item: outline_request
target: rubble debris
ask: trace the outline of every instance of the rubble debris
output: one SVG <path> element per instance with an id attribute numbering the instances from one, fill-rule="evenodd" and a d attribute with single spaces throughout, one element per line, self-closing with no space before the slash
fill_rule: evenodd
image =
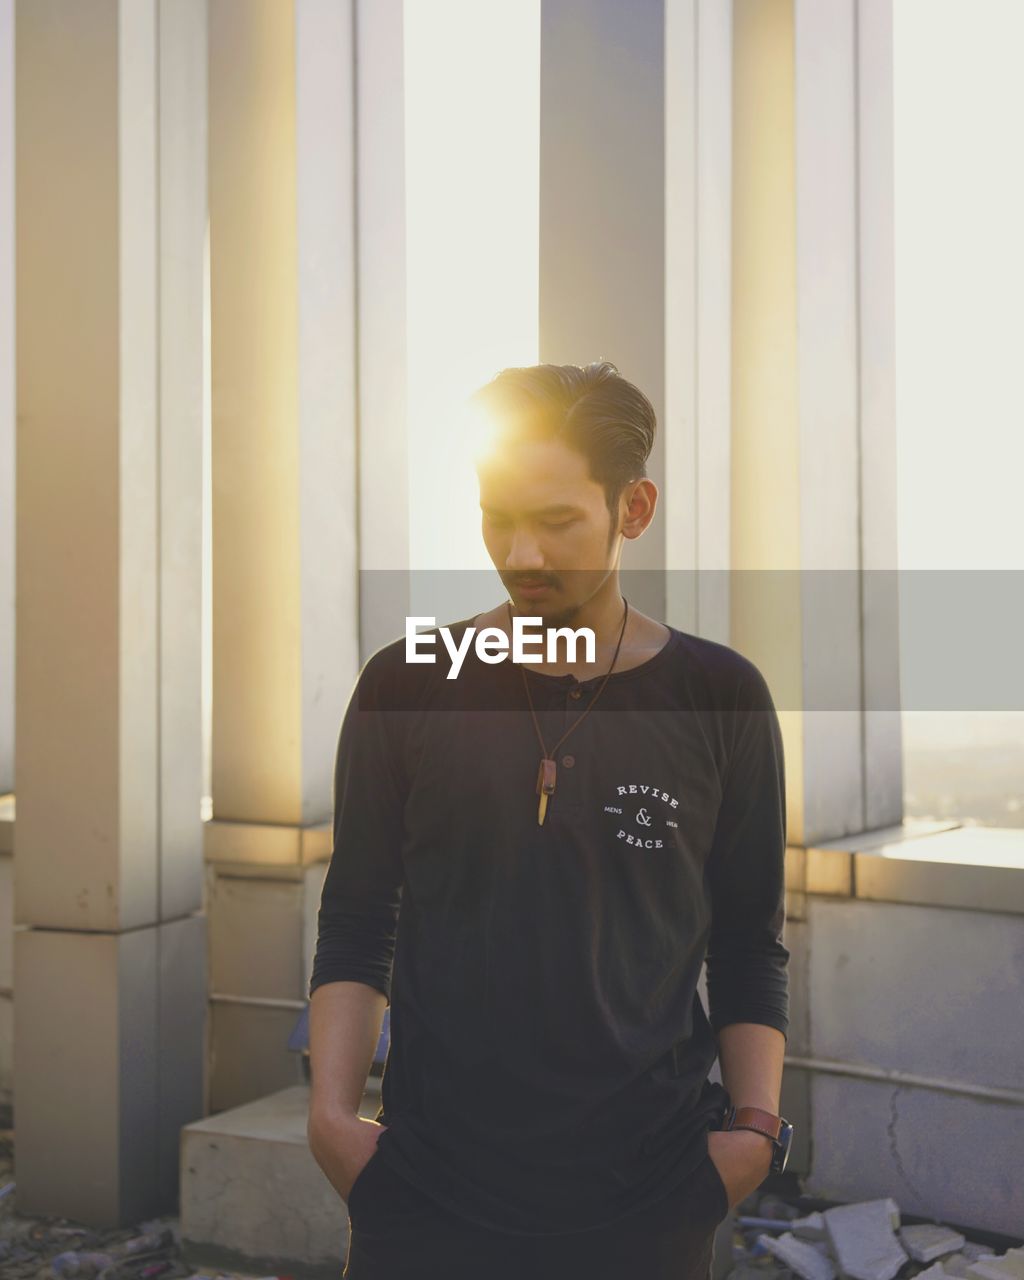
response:
<path id="1" fill-rule="evenodd" d="M 735 1220 L 744 1228 L 757 1228 L 764 1231 L 776 1231 L 781 1232 L 790 1230 L 794 1223 L 788 1219 L 742 1214 L 737 1214 Z"/>
<path id="2" fill-rule="evenodd" d="M 961 1248 L 960 1253 L 972 1261 L 985 1256 L 995 1256 L 991 1248 L 976 1242 L 968 1241 Z"/>
<path id="3" fill-rule="evenodd" d="M 758 1203 L 757 1210 L 759 1216 L 773 1220 L 790 1221 L 800 1216 L 800 1210 L 794 1205 L 779 1195 L 769 1192 L 761 1195 Z"/>
<path id="4" fill-rule="evenodd" d="M 777 1238 L 764 1233 L 758 1236 L 758 1243 L 780 1260 L 802 1280 L 835 1280 L 836 1269 L 831 1259 L 811 1243 L 799 1239 L 791 1232 L 787 1232 Z"/>
<path id="5" fill-rule="evenodd" d="M 947 1276 L 956 1278 L 956 1280 L 967 1280 L 969 1267 L 978 1259 L 967 1255 L 962 1251 L 945 1256 L 941 1260 L 944 1272 Z M 988 1254 L 980 1256 L 993 1256 L 989 1250 Z"/>
<path id="6" fill-rule="evenodd" d="M 931 1266 L 924 1270 L 917 1273 L 914 1280 L 944 1280 L 946 1274 L 940 1262 L 936 1262 Z"/>
<path id="7" fill-rule="evenodd" d="M 1024 1280 L 1024 1248 L 1009 1249 L 1005 1254 L 979 1258 L 969 1265 L 967 1275 L 973 1280 Z"/>
<path id="8" fill-rule="evenodd" d="M 958 1250 L 966 1243 L 966 1238 L 960 1233 L 948 1227 L 933 1222 L 913 1225 L 901 1226 L 898 1233 L 901 1242 L 911 1257 L 917 1261 L 932 1262 L 944 1255 Z"/>
<path id="9" fill-rule="evenodd" d="M 724 1280 L 892 1280 L 894 1261 L 901 1280 L 1024 1280 L 1024 1246 L 997 1255 L 992 1248 L 970 1240 L 940 1222 L 902 1226 L 898 1204 L 889 1197 L 811 1212 L 775 1193 L 750 1194 L 730 1215 L 731 1239 L 726 1252 L 731 1263 Z M 19 1217 L 16 1211 L 13 1172 L 13 1131 L 0 1129 L 0 1273 L 4 1280 L 293 1280 L 287 1276 L 261 1276 L 230 1270 L 196 1270 L 181 1257 L 179 1218 L 170 1215 L 121 1229 L 98 1230 L 64 1219 Z"/>
<path id="10" fill-rule="evenodd" d="M 828 1239 L 840 1273 L 851 1280 L 891 1280 L 910 1258 L 894 1231 L 900 1224 L 899 1208 L 891 1196 L 878 1199 L 837 1206 L 823 1212 Z"/>
<path id="11" fill-rule="evenodd" d="M 795 1218 L 791 1224 L 791 1229 L 796 1236 L 809 1240 L 825 1240 L 827 1235 L 824 1218 L 820 1211 L 816 1211 L 811 1214 Z"/>

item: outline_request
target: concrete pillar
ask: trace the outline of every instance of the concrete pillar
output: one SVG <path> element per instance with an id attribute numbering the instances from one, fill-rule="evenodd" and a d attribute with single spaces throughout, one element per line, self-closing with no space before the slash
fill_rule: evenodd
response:
<path id="1" fill-rule="evenodd" d="M 786 736 L 790 842 L 800 846 L 900 821 L 902 804 L 894 578 L 859 570 L 895 569 L 891 217 L 891 70 L 888 0 L 737 0 L 734 6 L 732 642 L 760 664 L 775 693 Z"/>
<path id="2" fill-rule="evenodd" d="M 305 1002 L 311 947 L 302 920 L 323 879 L 338 729 L 360 663 L 357 411 L 354 36 L 352 7 L 334 0 L 210 0 L 209 50 L 213 540 L 212 817 L 205 832 L 211 894 L 211 1109 L 218 1110 L 301 1080 L 301 1062 L 285 1042 Z M 291 950 L 271 967 L 255 962 L 265 939 L 243 922 L 272 918 L 274 936 Z M 385 482 L 376 491 L 381 521 L 402 517 L 405 500 Z M 381 397 L 396 395 L 383 364 L 368 383 Z"/>
<path id="3" fill-rule="evenodd" d="M 411 613 L 410 530 L 411 489 L 406 376 L 408 347 L 404 51 L 404 0 L 355 0 L 356 84 L 356 191 L 358 299 L 358 418 L 360 443 L 357 481 L 361 498 L 358 509 L 359 635 L 361 659 L 396 638 L 395 623 Z"/>
<path id="4" fill-rule="evenodd" d="M 690 632 L 728 643 L 729 633 L 731 402 L 732 6 L 715 0 L 665 0 L 665 334 L 664 487 L 658 511 L 665 529 L 666 621 Z"/>
<path id="5" fill-rule="evenodd" d="M 14 657 L 15 439 L 14 224 L 14 0 L 0 0 L 0 796 L 13 791 L 14 761 Z"/>
<path id="6" fill-rule="evenodd" d="M 177 1198 L 179 1128 L 202 1112 L 205 924 L 202 913 L 200 671 L 203 253 L 205 222 L 205 7 L 203 1 L 21 0 L 16 4 L 17 500 L 17 827 L 15 845 L 15 1098 L 18 1138 L 18 1201 L 21 1212 L 63 1215 L 104 1227 L 172 1208 Z"/>
<path id="7" fill-rule="evenodd" d="M 14 679 L 15 432 L 14 295 L 14 0 L 0 0 L 0 1115 L 10 1109 L 13 1083 L 13 878 Z"/>
<path id="8" fill-rule="evenodd" d="M 648 474 L 664 492 L 665 318 L 665 0 L 638 0 L 626 6 L 617 0 L 541 0 L 540 359 L 545 362 L 582 364 L 607 357 L 651 398 L 662 428 L 648 464 Z M 659 519 L 638 540 L 625 544 L 622 557 L 623 591 L 635 606 L 660 618 L 665 614 L 665 526 Z"/>
<path id="9" fill-rule="evenodd" d="M 14 0 L 0 0 L 0 1114 L 8 1114 L 14 1087 L 14 574 L 14 75 Z"/>

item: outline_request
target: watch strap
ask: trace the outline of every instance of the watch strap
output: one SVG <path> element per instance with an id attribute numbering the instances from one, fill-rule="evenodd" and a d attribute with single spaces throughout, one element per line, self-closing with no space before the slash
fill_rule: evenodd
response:
<path id="1" fill-rule="evenodd" d="M 725 1129 L 750 1129 L 767 1137 L 778 1143 L 783 1125 L 783 1118 L 766 1110 L 750 1106 L 737 1107 L 732 1106 L 726 1118 Z"/>

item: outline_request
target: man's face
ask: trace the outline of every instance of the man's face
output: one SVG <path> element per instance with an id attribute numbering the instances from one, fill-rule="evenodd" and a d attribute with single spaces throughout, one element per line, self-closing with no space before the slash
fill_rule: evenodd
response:
<path id="1" fill-rule="evenodd" d="M 621 539 L 608 511 L 603 487 L 590 477 L 587 458 L 558 440 L 505 443 L 478 463 L 483 538 L 489 554 L 517 610 L 544 618 L 546 625 L 560 625 L 594 594 L 614 567 Z M 538 590 L 528 590 L 528 583 L 540 584 Z"/>

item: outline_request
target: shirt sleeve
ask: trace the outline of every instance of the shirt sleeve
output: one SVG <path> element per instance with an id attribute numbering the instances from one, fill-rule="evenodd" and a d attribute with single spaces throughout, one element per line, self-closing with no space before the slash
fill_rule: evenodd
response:
<path id="1" fill-rule="evenodd" d="M 733 741 L 724 779 L 724 790 L 708 864 L 713 919 L 706 956 L 709 1021 L 716 1032 L 729 1023 L 752 1022 L 776 1027 L 788 1039 L 789 1011 L 788 988 L 789 951 L 783 943 L 785 905 L 786 800 L 783 743 L 777 714 L 765 679 L 755 665 L 749 663 L 732 719 Z"/>
<path id="2" fill-rule="evenodd" d="M 335 758 L 333 844 L 318 911 L 318 934 L 308 994 L 324 983 L 342 980 L 363 982 L 382 992 L 390 1002 L 391 976 L 403 882 L 401 853 L 407 788 L 401 748 L 401 711 L 383 709 L 380 686 L 381 665 L 376 655 L 365 664 L 349 702 L 340 731 Z"/>

